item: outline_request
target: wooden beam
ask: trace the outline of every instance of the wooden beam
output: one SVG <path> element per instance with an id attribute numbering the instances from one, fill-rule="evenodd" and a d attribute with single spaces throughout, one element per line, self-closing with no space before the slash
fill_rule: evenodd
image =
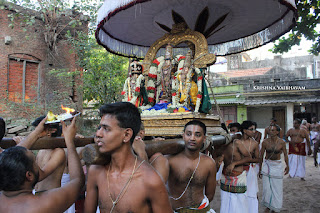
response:
<path id="1" fill-rule="evenodd" d="M 176 154 L 184 150 L 185 144 L 185 142 L 180 138 L 176 139 L 172 139 L 161 141 L 152 141 L 148 140 L 144 141 L 146 145 L 146 151 L 149 158 L 154 154 L 159 152 L 163 154 L 164 155 L 172 154 Z M 97 164 L 102 165 L 107 164 L 110 159 L 108 155 L 100 153 L 96 144 L 88 144 L 90 145 L 86 145 L 82 153 L 82 158 L 86 163 L 87 164 Z M 216 136 L 211 136 L 212 145 L 221 145 L 226 143 L 226 137 L 221 135 L 214 135 Z"/>
<path id="2" fill-rule="evenodd" d="M 33 150 L 48 149 L 52 149 L 60 147 L 61 148 L 66 148 L 65 142 L 63 137 L 43 137 L 34 142 L 33 146 L 29 149 Z M 94 143 L 94 138 L 92 137 L 87 137 L 83 138 L 75 138 L 75 146 L 78 147 L 82 147 L 88 144 L 93 143 Z M 6 149 L 8 148 L 16 145 L 15 141 L 11 138 L 3 138 L 1 142 L 0 143 L 0 147 L 4 149 Z"/>

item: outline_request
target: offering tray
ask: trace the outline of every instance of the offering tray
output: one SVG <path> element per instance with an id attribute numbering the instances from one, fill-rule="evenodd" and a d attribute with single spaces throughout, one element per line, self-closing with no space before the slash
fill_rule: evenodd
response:
<path id="1" fill-rule="evenodd" d="M 49 121 L 45 122 L 45 124 L 57 124 L 62 122 L 60 121 L 67 121 L 71 120 L 75 117 L 81 114 L 81 112 L 77 112 L 77 113 L 73 115 L 73 114 L 64 113 L 57 116 L 58 119 L 57 120 Z"/>

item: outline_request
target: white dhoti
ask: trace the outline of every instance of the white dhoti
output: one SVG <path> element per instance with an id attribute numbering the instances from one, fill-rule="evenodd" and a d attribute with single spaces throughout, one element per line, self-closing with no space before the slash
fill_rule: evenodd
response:
<path id="1" fill-rule="evenodd" d="M 248 200 L 249 212 L 252 213 L 258 213 L 258 201 L 257 197 L 258 189 L 258 185 L 257 174 L 256 169 L 254 164 L 252 164 L 249 166 L 249 170 L 247 173 L 247 190 L 246 192 Z"/>
<path id="2" fill-rule="evenodd" d="M 317 142 L 319 137 L 319 133 L 316 131 L 310 131 L 310 139 L 311 145 L 312 145 Z"/>
<path id="3" fill-rule="evenodd" d="M 268 208 L 276 212 L 280 212 L 281 208 L 282 208 L 283 198 L 283 174 L 284 172 L 281 160 L 265 160 L 263 163 L 262 170 L 261 174 L 263 175 L 263 189 L 262 204 Z"/>
<path id="4" fill-rule="evenodd" d="M 220 166 L 218 171 L 216 175 L 216 181 L 220 181 L 223 169 L 224 165 L 223 161 L 222 164 Z"/>
<path id="5" fill-rule="evenodd" d="M 61 180 L 61 187 L 62 187 L 68 183 L 69 181 L 70 183 L 70 175 L 65 173 L 63 173 Z M 75 213 L 75 204 L 71 204 L 73 205 L 69 207 L 64 213 Z"/>
<path id="6" fill-rule="evenodd" d="M 176 209 L 175 209 L 174 213 L 196 212 L 214 213 L 215 213 L 215 211 L 209 207 L 210 202 L 206 195 L 204 195 L 204 197 L 200 205 L 192 207 L 183 207 Z"/>
<path id="7" fill-rule="evenodd" d="M 306 156 L 291 154 L 288 155 L 289 163 L 289 173 L 290 177 L 297 177 L 304 178 L 306 173 L 305 166 Z"/>
<path id="8" fill-rule="evenodd" d="M 246 171 L 243 171 L 240 175 L 236 176 L 226 176 L 222 174 L 220 187 L 221 189 L 221 202 L 220 213 L 247 213 L 249 212 L 248 205 L 248 201 L 246 191 L 247 178 L 246 177 Z"/>

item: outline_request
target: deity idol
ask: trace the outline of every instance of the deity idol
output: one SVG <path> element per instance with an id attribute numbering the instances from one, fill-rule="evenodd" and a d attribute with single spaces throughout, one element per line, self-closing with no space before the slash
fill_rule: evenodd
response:
<path id="1" fill-rule="evenodd" d="M 160 96 L 160 100 L 166 103 L 169 102 L 171 102 L 172 92 L 172 82 L 171 77 L 172 73 L 171 73 L 173 66 L 172 67 L 173 48 L 169 43 L 166 48 L 165 55 L 165 61 L 162 68 L 161 73 L 161 82 L 162 90 Z"/>
<path id="2" fill-rule="evenodd" d="M 144 85 L 146 83 L 144 82 L 145 78 L 142 73 L 143 71 L 143 66 L 137 61 L 133 61 L 130 65 L 130 75 L 126 80 L 124 84 L 123 90 L 121 94 L 123 95 L 122 101 L 126 101 L 130 102 L 136 106 L 138 107 L 139 106 L 143 105 L 144 102 L 146 102 L 146 93 Z"/>

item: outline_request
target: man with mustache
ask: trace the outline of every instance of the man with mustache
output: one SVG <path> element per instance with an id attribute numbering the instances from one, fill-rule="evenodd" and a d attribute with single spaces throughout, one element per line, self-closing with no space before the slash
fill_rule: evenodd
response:
<path id="1" fill-rule="evenodd" d="M 200 152 L 206 138 L 206 127 L 204 123 L 198 120 L 192 120 L 185 125 L 183 135 L 183 139 L 185 143 L 185 150 L 175 155 L 168 156 L 170 169 L 168 181 L 168 188 L 170 196 L 170 201 L 175 212 L 183 213 L 184 212 L 215 212 L 210 207 L 209 203 L 212 201 L 215 193 L 216 183 L 216 175 L 217 169 L 215 161 L 210 157 L 201 153 Z"/>

